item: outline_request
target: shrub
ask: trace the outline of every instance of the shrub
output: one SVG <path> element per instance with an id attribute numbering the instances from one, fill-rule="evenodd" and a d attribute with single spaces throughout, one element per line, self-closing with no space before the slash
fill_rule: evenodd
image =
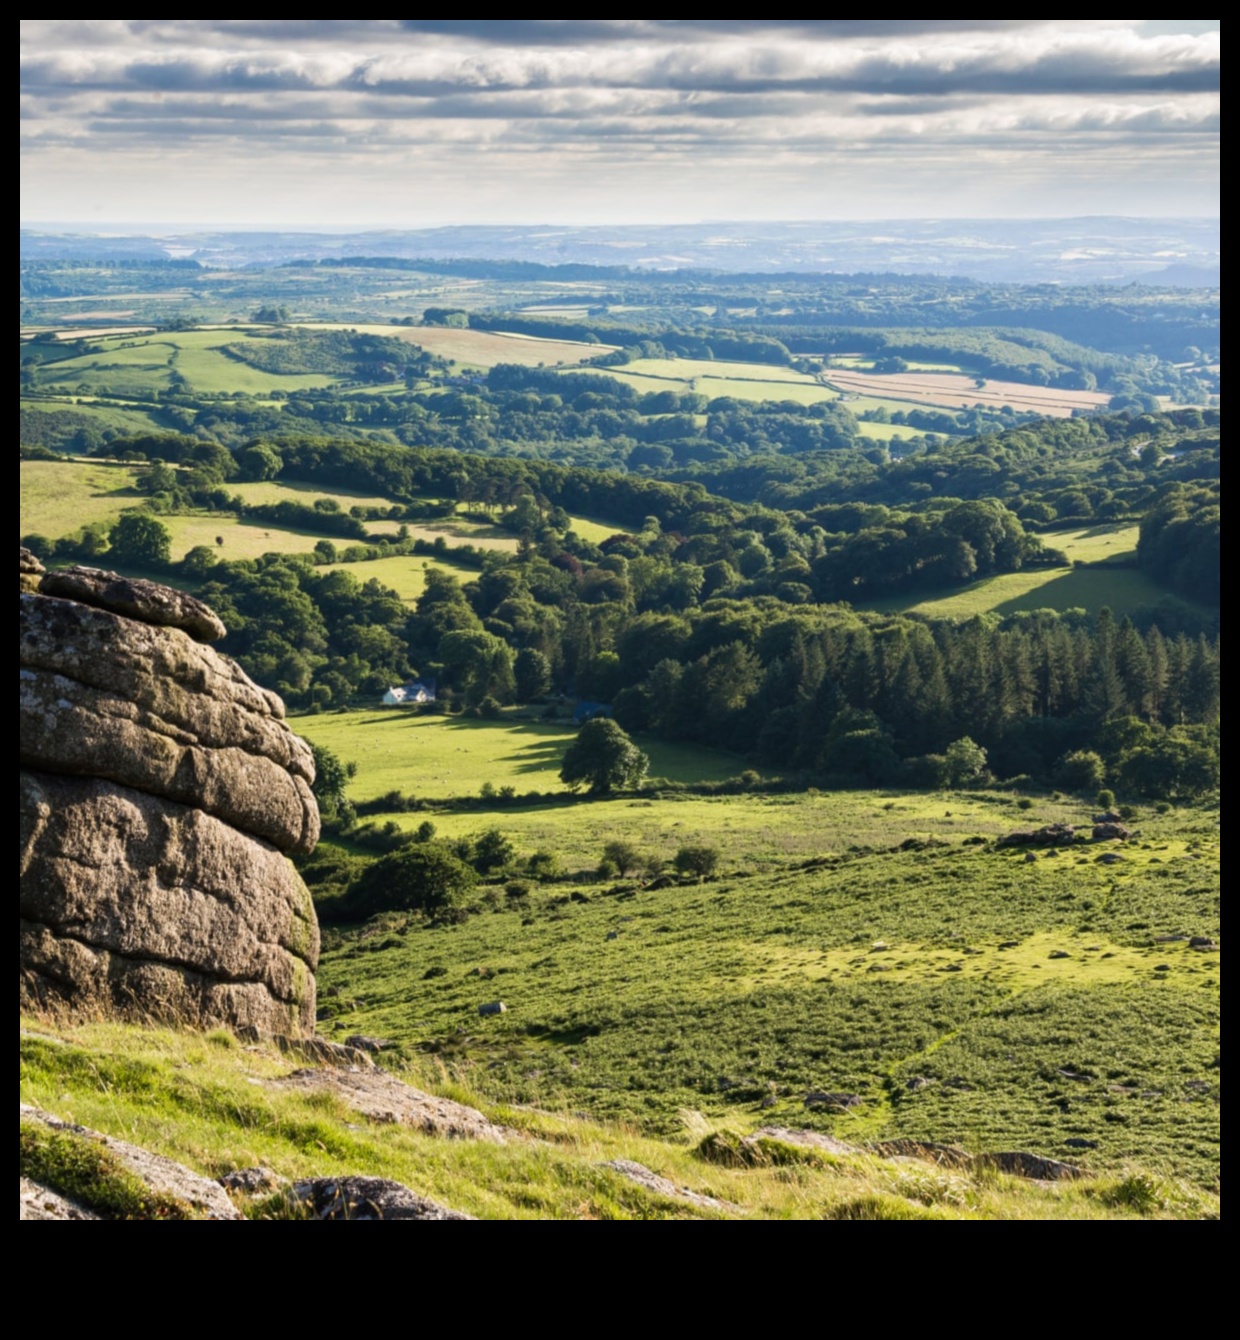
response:
<path id="1" fill-rule="evenodd" d="M 630 871 L 638 867 L 641 861 L 641 854 L 633 844 L 622 839 L 617 839 L 607 842 L 603 849 L 604 862 L 609 862 L 621 876 L 627 875 Z"/>
<path id="2" fill-rule="evenodd" d="M 485 832 L 474 841 L 472 860 L 474 868 L 484 874 L 507 867 L 514 860 L 516 853 L 513 843 L 498 830 L 493 828 Z"/>
<path id="3" fill-rule="evenodd" d="M 1079 750 L 1066 754 L 1060 761 L 1056 775 L 1057 784 L 1068 792 L 1087 793 L 1099 787 L 1104 779 L 1105 773 L 1104 761 L 1098 753 L 1085 750 Z"/>
<path id="4" fill-rule="evenodd" d="M 526 871 L 530 877 L 542 881 L 550 881 L 559 877 L 562 873 L 562 865 L 559 859 L 554 853 L 540 849 L 527 858 L 525 865 Z"/>
<path id="5" fill-rule="evenodd" d="M 689 845 L 680 847 L 672 861 L 679 874 L 686 875 L 693 875 L 702 880 L 715 873 L 720 861 L 720 853 L 718 849 L 710 846 L 696 846 Z"/>
<path id="6" fill-rule="evenodd" d="M 369 866 L 350 887 L 346 897 L 346 908 L 349 915 L 359 920 L 383 911 L 419 911 L 436 915 L 463 903 L 477 882 L 476 873 L 470 866 L 442 847 L 431 842 L 403 846 Z"/>

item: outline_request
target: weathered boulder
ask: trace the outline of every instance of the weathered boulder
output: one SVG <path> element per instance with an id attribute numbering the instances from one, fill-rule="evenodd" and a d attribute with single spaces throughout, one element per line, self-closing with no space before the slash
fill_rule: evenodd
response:
<path id="1" fill-rule="evenodd" d="M 46 595 L 65 597 L 89 605 L 101 607 L 149 624 L 181 628 L 200 642 L 215 642 L 226 635 L 226 628 L 214 611 L 192 595 L 149 580 L 126 578 L 117 573 L 79 566 L 72 566 L 47 573 L 40 582 L 39 590 Z"/>
<path id="2" fill-rule="evenodd" d="M 369 1176 L 346 1176 L 337 1178 L 316 1178 L 296 1183 L 292 1192 L 307 1208 L 313 1219 L 327 1221 L 377 1221 L 400 1220 L 458 1221 L 473 1220 L 473 1216 L 445 1207 L 392 1180 Z"/>
<path id="3" fill-rule="evenodd" d="M 308 892 L 284 853 L 312 851 L 319 834 L 312 751 L 288 728 L 280 698 L 254 684 L 234 662 L 202 643 L 225 632 L 218 618 L 200 601 L 166 587 L 81 568 L 39 575 L 23 552 L 21 577 L 38 576 L 39 591 L 20 593 L 21 999 L 28 1006 L 179 1019 L 202 1025 L 245 1027 L 294 1038 L 314 1033 L 318 928 Z"/>
<path id="4" fill-rule="evenodd" d="M 653 1193 L 670 1199 L 683 1201 L 699 1208 L 722 1211 L 740 1212 L 740 1206 L 692 1190 L 655 1173 L 640 1163 L 625 1159 L 614 1159 L 602 1163 L 598 1166 L 613 1172 Z"/>
<path id="5" fill-rule="evenodd" d="M 127 701 L 203 746 L 239 748 L 268 758 L 309 782 L 314 778 L 311 748 L 284 724 L 284 706 L 278 696 L 255 685 L 233 661 L 178 630 L 152 627 L 118 615 L 65 600 L 24 594 L 19 597 L 20 666 L 27 669 L 50 672 Z"/>
<path id="6" fill-rule="evenodd" d="M 319 813 L 308 782 L 271 758 L 235 745 L 205 747 L 186 731 L 115 693 L 96 689 L 59 674 L 25 668 L 19 670 L 20 763 L 24 766 L 47 771 L 103 778 L 200 809 L 290 852 L 312 851 L 319 835 Z"/>
<path id="7" fill-rule="evenodd" d="M 204 1025 L 248 1025 L 285 1033 L 313 1032 L 315 1010 L 313 972 L 318 954 L 318 928 L 308 891 L 287 858 L 271 847 L 202 812 L 105 781 L 22 771 L 19 784 L 20 838 L 21 993 L 23 1002 L 40 1008 L 64 1004 L 84 1013 L 108 1012 L 180 1018 Z"/>
<path id="8" fill-rule="evenodd" d="M 431 1095 L 406 1085 L 380 1069 L 341 1069 L 307 1068 L 269 1082 L 275 1087 L 313 1093 L 331 1093 L 339 1096 L 354 1111 L 375 1121 L 409 1126 L 429 1134 L 452 1139 L 471 1139 L 503 1144 L 515 1133 L 490 1121 L 477 1109 L 451 1100 Z"/>
<path id="9" fill-rule="evenodd" d="M 1123 822 L 1097 822 L 1092 829 L 1092 836 L 1094 840 L 1109 840 L 1128 841 L 1132 836 L 1132 832 Z"/>
<path id="10" fill-rule="evenodd" d="M 998 839 L 996 845 L 1000 847 L 1010 847 L 1036 845 L 1043 846 L 1057 846 L 1070 845 L 1076 841 L 1076 828 L 1071 825 L 1058 823 L 1043 826 L 1037 829 L 1017 830 Z"/>

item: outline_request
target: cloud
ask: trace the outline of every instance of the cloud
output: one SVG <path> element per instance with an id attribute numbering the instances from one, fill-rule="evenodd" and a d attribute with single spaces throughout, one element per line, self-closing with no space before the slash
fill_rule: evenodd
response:
<path id="1" fill-rule="evenodd" d="M 407 163 L 432 164 L 445 181 L 455 172 L 465 199 L 477 198 L 480 173 L 515 172 L 512 190 L 520 193 L 534 153 L 546 178 L 560 176 L 570 199 L 575 164 L 605 158 L 616 181 L 646 179 L 650 162 L 677 161 L 689 179 L 717 181 L 722 195 L 781 179 L 784 200 L 813 193 L 803 179 L 817 162 L 881 164 L 897 196 L 932 158 L 950 196 L 952 176 L 970 178 L 969 155 L 1000 162 L 1035 195 L 1056 190 L 1049 150 L 1059 156 L 1061 177 L 1085 163 L 1101 199 L 1110 180 L 1131 175 L 1121 155 L 1160 165 L 1149 191 L 1174 189 L 1170 158 L 1179 153 L 1199 186 L 1217 166 L 1219 33 L 1142 28 L 1143 21 L 575 20 L 192 20 L 22 21 L 21 112 L 27 182 L 51 182 L 58 155 L 98 145 L 99 165 L 158 176 L 163 155 L 212 163 L 221 180 L 243 169 L 232 157 L 332 160 L 352 181 L 380 147 Z"/>

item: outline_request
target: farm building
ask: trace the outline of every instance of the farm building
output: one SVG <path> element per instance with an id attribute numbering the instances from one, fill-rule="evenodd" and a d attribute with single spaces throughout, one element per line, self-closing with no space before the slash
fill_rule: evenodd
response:
<path id="1" fill-rule="evenodd" d="M 416 680 L 401 686 L 390 687 L 383 696 L 382 701 L 383 705 L 410 705 L 434 702 L 436 698 L 436 680 L 432 678 Z"/>

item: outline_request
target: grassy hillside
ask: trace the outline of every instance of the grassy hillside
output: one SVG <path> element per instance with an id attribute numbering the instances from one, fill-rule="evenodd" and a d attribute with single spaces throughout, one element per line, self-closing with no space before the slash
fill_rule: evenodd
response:
<path id="1" fill-rule="evenodd" d="M 1003 614 L 1039 609 L 1063 610 L 1082 609 L 1095 613 L 1105 605 L 1120 617 L 1142 607 L 1154 606 L 1169 595 L 1167 589 L 1133 568 L 1055 567 L 992 576 L 941 595 L 916 593 L 874 601 L 872 607 L 890 612 L 918 613 L 933 618 L 963 620 L 988 611 Z"/>
<path id="2" fill-rule="evenodd" d="M 1097 611 L 1106 604 L 1119 616 L 1156 605 L 1170 593 L 1135 567 L 1138 527 L 1128 523 L 1105 523 L 1046 533 L 1042 538 L 1048 546 L 1064 551 L 1074 566 L 1031 569 L 989 577 L 943 594 L 914 593 L 873 602 L 870 607 L 889 612 L 916 613 L 931 618 L 963 620 L 991 611 L 1002 615 L 1039 609 Z"/>
<path id="3" fill-rule="evenodd" d="M 493 1219 L 1059 1219 L 1218 1218 L 1218 1202 L 1187 1183 L 1144 1172 L 1070 1182 L 1038 1183 L 984 1169 L 941 1169 L 928 1162 L 884 1158 L 862 1151 L 832 1155 L 769 1141 L 766 1160 L 755 1167 L 722 1167 L 695 1152 L 718 1131 L 702 1114 L 687 1111 L 675 1136 L 663 1139 L 637 1134 L 631 1127 L 481 1101 L 436 1059 L 384 1054 L 400 1078 L 449 1101 L 482 1102 L 486 1115 L 507 1129 L 506 1142 L 443 1138 L 405 1125 L 367 1118 L 330 1090 L 328 1074 L 311 1070 L 300 1088 L 285 1082 L 306 1063 L 261 1046 L 241 1046 L 224 1030 L 204 1034 L 113 1024 L 71 1026 L 31 1019 L 21 1038 L 21 1098 L 65 1118 L 164 1154 L 211 1176 L 260 1164 L 285 1177 L 360 1174 L 392 1178 L 455 1209 Z M 607 1163 L 637 1161 L 680 1189 L 717 1200 L 715 1207 L 637 1185 Z M 286 1209 L 259 1201 L 248 1208 L 252 1217 L 290 1217 Z"/>
<path id="4" fill-rule="evenodd" d="M 1136 841 L 1027 853 L 977 842 L 984 832 L 1087 811 L 1039 800 L 1023 811 L 1009 798 L 942 798 L 937 821 L 927 799 L 853 793 L 779 815 L 778 831 L 816 835 L 816 858 L 757 873 L 746 838 L 725 827 L 737 801 L 721 800 L 714 835 L 724 871 L 716 880 L 651 889 L 629 881 L 549 883 L 516 900 L 496 888 L 462 924 L 427 928 L 408 915 L 385 914 L 358 932 L 334 933 L 320 973 L 331 1031 L 377 1033 L 435 1053 L 491 1098 L 589 1112 L 671 1136 L 685 1107 L 748 1130 L 760 1124 L 813 1127 L 847 1140 L 907 1138 L 958 1143 L 973 1151 L 1024 1148 L 1111 1171 L 1139 1163 L 1213 1186 L 1219 1152 L 1218 954 L 1189 947 L 1187 936 L 1218 936 L 1218 825 L 1209 811 L 1143 816 Z M 595 835 L 648 841 L 617 803 L 561 810 L 562 854 L 569 866 L 584 812 L 610 810 L 611 824 Z M 818 820 L 832 803 L 860 820 L 823 831 Z M 508 815 L 497 812 L 472 822 L 519 837 Z M 499 998 L 509 1007 L 503 1016 L 479 1020 L 477 1006 Z M 988 825 L 973 820 L 987 804 L 997 811 Z"/>
<path id="5" fill-rule="evenodd" d="M 783 367 L 752 363 L 667 358 L 663 359 L 639 359 L 620 367 L 605 369 L 606 375 L 632 386 L 641 393 L 671 390 L 679 392 L 694 391 L 712 399 L 725 396 L 750 401 L 789 400 L 804 405 L 839 399 L 838 392 L 820 384 L 814 377 Z"/>

